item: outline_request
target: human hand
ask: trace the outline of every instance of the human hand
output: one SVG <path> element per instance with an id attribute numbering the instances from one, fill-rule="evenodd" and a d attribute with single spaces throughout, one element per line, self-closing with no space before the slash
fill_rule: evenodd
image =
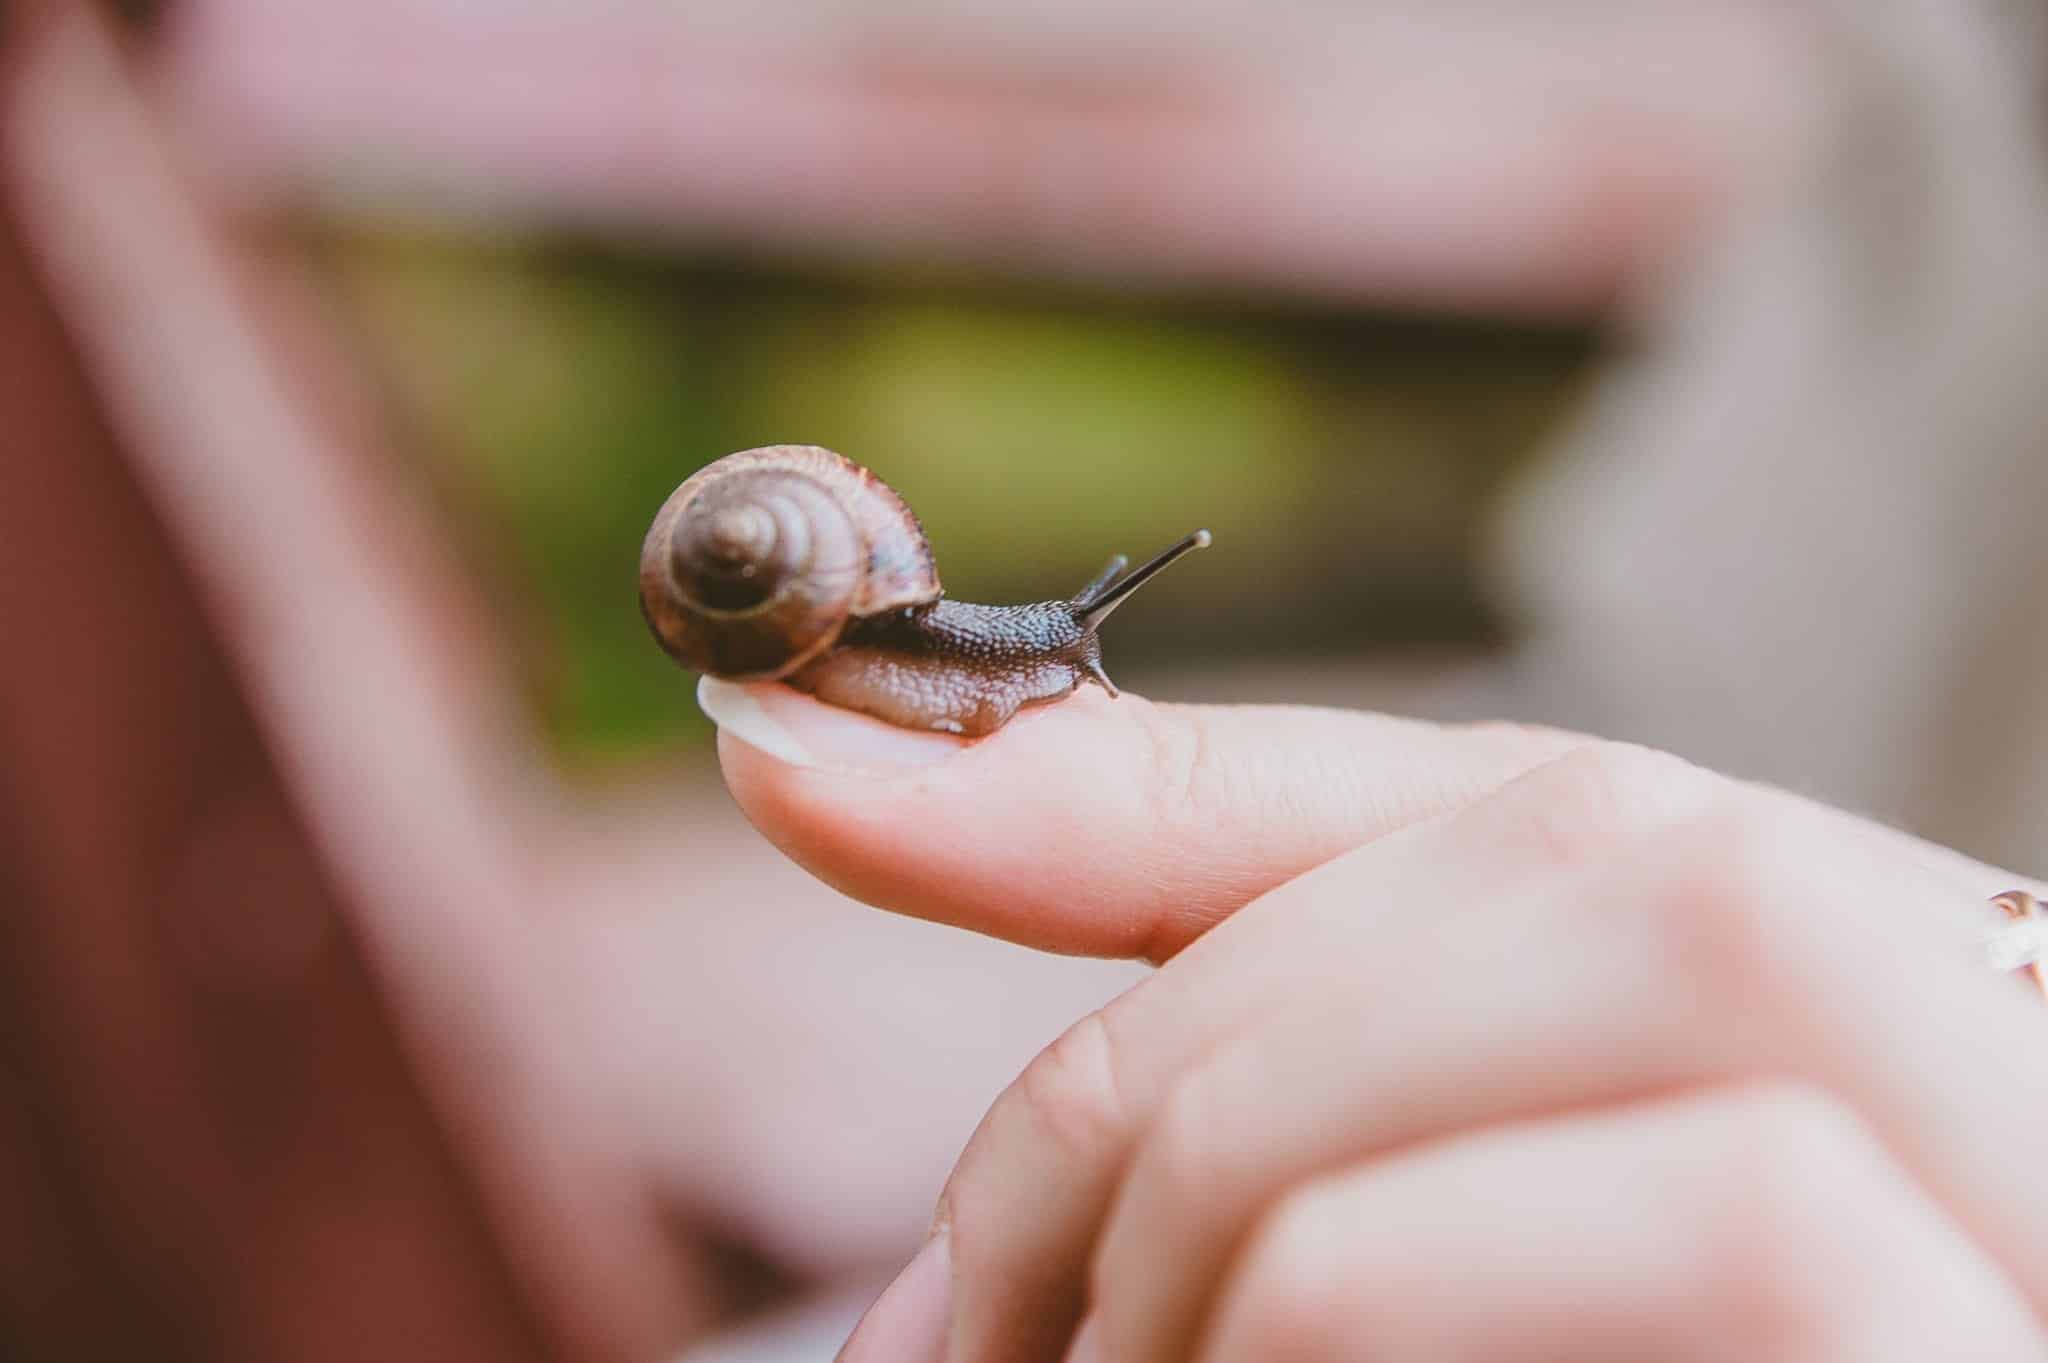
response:
<path id="1" fill-rule="evenodd" d="M 1042 1052 L 985 1118 L 942 1197 L 937 1235 L 854 1336 L 847 1360 L 1104 1360 L 1399 1358 L 2039 1357 L 2048 1284 L 2048 1190 L 2025 1166 L 2048 1133 L 2048 1068 L 2032 1056 L 2042 1018 L 1970 953 L 1971 935 L 1999 919 L 1981 900 L 2013 879 L 1889 830 L 1633 748 L 1511 728 L 1448 730 L 1374 716 L 1261 709 L 1191 710 L 1078 696 L 965 753 L 769 690 L 750 694 L 829 764 L 929 763 L 878 778 L 791 767 L 727 736 L 720 744 L 731 788 L 760 827 L 812 870 L 869 901 L 1057 949 L 1152 956 L 1165 967 Z"/>

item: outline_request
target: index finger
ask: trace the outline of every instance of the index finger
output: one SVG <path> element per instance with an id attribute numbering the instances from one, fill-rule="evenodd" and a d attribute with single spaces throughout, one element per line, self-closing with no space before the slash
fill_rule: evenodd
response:
<path id="1" fill-rule="evenodd" d="M 996 734 L 976 742 L 896 729 L 772 684 L 744 687 L 706 681 L 699 696 L 722 730 L 719 749 L 728 786 L 751 821 L 787 854 L 835 887 L 865 902 L 1054 951 L 1163 960 L 1249 900 L 1309 869 L 1399 828 L 1454 810 L 1587 740 L 1560 732 L 1512 726 L 1452 727 L 1372 713 L 1303 707 L 1167 705 L 1085 691 L 1050 707 L 1025 711 Z"/>

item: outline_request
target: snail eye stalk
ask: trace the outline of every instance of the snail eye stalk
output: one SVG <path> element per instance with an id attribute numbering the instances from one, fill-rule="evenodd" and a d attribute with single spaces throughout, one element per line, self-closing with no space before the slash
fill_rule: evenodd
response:
<path id="1" fill-rule="evenodd" d="M 1129 563 L 1127 556 L 1118 553 L 1111 557 L 1101 571 L 1072 598 L 1077 609 L 1097 596 L 1124 572 Z"/>
<path id="2" fill-rule="evenodd" d="M 1195 549 L 1209 547 L 1213 538 L 1207 529 L 1198 529 L 1111 585 L 1100 585 L 1104 579 L 1114 576 L 1113 569 L 1120 569 L 1122 556 L 1112 560 L 1111 565 L 1074 603 L 1076 617 L 1086 631 L 1093 632 L 1117 607 L 1140 587 L 1171 564 Z"/>

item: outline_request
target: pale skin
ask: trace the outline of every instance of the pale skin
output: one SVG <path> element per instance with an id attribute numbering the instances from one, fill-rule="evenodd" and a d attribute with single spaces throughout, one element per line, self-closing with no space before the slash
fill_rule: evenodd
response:
<path id="1" fill-rule="evenodd" d="M 1970 947 L 2000 916 L 1984 899 L 2025 879 L 1780 792 L 1735 782 L 1642 749 L 1510 726 L 1450 729 L 1367 714 L 1276 708 L 1179 708 L 1085 693 L 1019 719 L 980 745 L 893 731 L 770 685 L 721 735 L 727 783 L 757 826 L 820 877 L 874 904 L 1059 951 L 1149 957 L 1162 968 L 1049 1046 L 997 1100 L 960 1159 L 936 1210 L 933 1237 L 848 1343 L 846 1363 L 1321 1363 L 1325 1360 L 2023 1360 L 2048 1356 L 2048 1177 L 2048 1012 L 2015 979 L 1990 972 Z M 749 741 L 763 714 L 811 767 L 768 756 Z"/>

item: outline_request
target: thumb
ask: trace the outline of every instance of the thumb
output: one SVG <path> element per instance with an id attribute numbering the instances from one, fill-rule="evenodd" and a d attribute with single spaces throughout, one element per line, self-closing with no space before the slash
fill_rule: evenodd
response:
<path id="1" fill-rule="evenodd" d="M 769 683 L 744 687 L 706 679 L 699 700 L 720 728 L 719 754 L 729 788 L 748 818 L 779 848 L 826 882 L 865 903 L 1058 952 L 1164 960 L 1248 900 L 1364 842 L 1463 805 L 1585 741 L 1566 734 L 1507 726 L 1448 727 L 1371 713 L 1301 707 L 1168 705 L 1085 690 L 1054 705 L 1024 711 L 996 734 L 974 742 L 898 729 Z"/>

